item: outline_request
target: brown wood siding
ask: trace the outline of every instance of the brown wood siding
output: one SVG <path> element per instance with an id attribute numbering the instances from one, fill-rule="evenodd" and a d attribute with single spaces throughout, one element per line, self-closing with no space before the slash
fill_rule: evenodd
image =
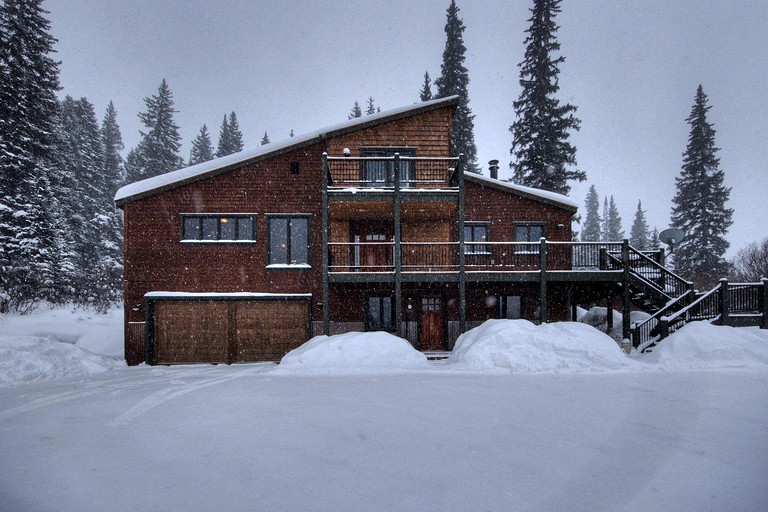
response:
<path id="1" fill-rule="evenodd" d="M 220 363 L 230 363 L 228 331 L 228 304 L 224 302 L 204 301 L 167 301 L 155 303 L 154 326 L 154 334 L 156 362 L 162 364 L 173 364 L 203 362 Z"/>

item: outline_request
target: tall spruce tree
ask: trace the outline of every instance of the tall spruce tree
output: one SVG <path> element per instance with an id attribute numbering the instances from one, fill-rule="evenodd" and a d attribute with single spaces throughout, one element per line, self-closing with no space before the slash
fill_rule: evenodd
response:
<path id="1" fill-rule="evenodd" d="M 559 28 L 554 19 L 561 10 L 561 0 L 535 0 L 525 42 L 526 48 L 524 60 L 520 64 L 520 83 L 522 90 L 518 100 L 513 103 L 516 119 L 510 129 L 512 136 L 512 146 L 510 152 L 514 159 L 510 166 L 513 171 L 513 181 L 523 185 L 568 195 L 570 189 L 569 180 L 585 181 L 587 175 L 582 171 L 568 169 L 576 164 L 576 149 L 569 141 L 571 131 L 580 129 L 580 121 L 574 115 L 577 108 L 570 104 L 561 104 L 555 95 L 559 90 L 559 65 L 564 62 L 565 57 L 554 55 L 561 49 L 555 35 Z"/>
<path id="2" fill-rule="evenodd" d="M 212 142 L 206 124 L 203 124 L 197 136 L 193 139 L 188 164 L 191 166 L 211 160 L 214 158 Z"/>
<path id="3" fill-rule="evenodd" d="M 233 110 L 229 115 L 229 121 L 228 125 L 229 129 L 229 144 L 231 153 L 236 153 L 242 151 L 244 146 L 243 135 L 240 130 L 239 123 L 236 114 Z"/>
<path id="4" fill-rule="evenodd" d="M 654 227 L 653 231 L 651 233 L 649 240 L 649 249 L 658 249 L 661 245 L 659 238 L 659 233 L 658 228 Z"/>
<path id="5" fill-rule="evenodd" d="M 477 165 L 477 151 L 474 139 L 474 117 L 469 106 L 469 99 L 468 90 L 469 80 L 468 71 L 464 64 L 466 49 L 463 41 L 464 23 L 458 16 L 459 10 L 454 0 L 451 0 L 451 4 L 447 10 L 447 19 L 445 27 L 446 41 L 441 68 L 441 76 L 435 81 L 436 91 L 436 97 L 441 98 L 455 95 L 459 95 L 459 103 L 455 111 L 452 124 L 452 146 L 455 154 L 463 153 L 469 171 L 479 173 L 479 169 Z"/>
<path id="6" fill-rule="evenodd" d="M 615 203 L 613 195 L 611 195 L 610 200 L 606 200 L 604 211 L 604 222 L 603 241 L 610 242 L 615 242 L 623 240 L 624 236 L 624 231 L 622 227 L 622 220 Z"/>
<path id="7" fill-rule="evenodd" d="M 181 139 L 178 126 L 173 119 L 175 113 L 172 93 L 165 79 L 163 79 L 156 95 L 144 98 L 147 111 L 139 113 L 139 118 L 148 131 L 141 131 L 142 138 L 136 148 L 130 152 L 126 162 L 126 173 L 128 181 L 132 182 L 152 177 L 178 169 L 184 165 L 184 161 L 179 154 Z"/>
<path id="8" fill-rule="evenodd" d="M 101 168 L 109 183 L 109 193 L 112 197 L 117 190 L 125 181 L 123 165 L 123 159 L 120 152 L 124 150 L 124 145 L 120 129 L 117 120 L 117 112 L 112 101 L 110 101 L 104 116 L 100 130 L 100 134 L 102 150 L 102 161 Z"/>
<path id="9" fill-rule="evenodd" d="M 645 250 L 650 249 L 650 238 L 648 225 L 645 216 L 645 210 L 642 210 L 641 201 L 638 201 L 638 205 L 630 232 L 629 242 L 631 246 L 639 250 Z"/>
<path id="10" fill-rule="evenodd" d="M 724 237 L 732 223 L 733 210 L 726 207 L 731 189 L 724 186 L 724 172 L 719 169 L 719 158 L 715 155 L 719 149 L 715 144 L 715 131 L 712 124 L 707 121 L 707 114 L 711 107 L 701 85 L 696 90 L 694 105 L 686 121 L 691 126 L 687 147 L 683 155 L 682 173 L 676 179 L 676 194 L 673 199 L 671 226 L 683 230 L 686 236 L 675 248 L 675 261 L 677 271 L 691 279 L 700 286 L 710 285 L 726 274 L 727 264 L 723 257 L 730 244 Z"/>
<path id="11" fill-rule="evenodd" d="M 261 146 L 269 144 L 271 142 L 269 138 L 268 133 L 265 131 L 264 135 L 261 140 Z"/>
<path id="12" fill-rule="evenodd" d="M 599 212 L 600 204 L 598 195 L 595 186 L 591 185 L 585 200 L 585 219 L 583 229 L 581 235 L 581 241 L 587 241 L 596 242 L 601 240 L 601 220 Z"/>
<path id="13" fill-rule="evenodd" d="M 361 117 L 363 116 L 362 110 L 358 102 L 356 100 L 349 114 L 348 115 L 348 119 L 353 119 Z"/>
<path id="14" fill-rule="evenodd" d="M 370 96 L 367 101 L 367 104 L 366 115 L 371 115 L 377 112 L 377 110 L 372 96 Z"/>
<path id="15" fill-rule="evenodd" d="M 425 72 L 423 84 L 419 94 L 420 99 L 423 103 L 432 99 L 431 80 L 428 72 Z"/>
<path id="16" fill-rule="evenodd" d="M 60 256 L 60 234 L 56 229 L 56 194 L 51 188 L 52 160 L 55 144 L 57 101 L 55 93 L 59 88 L 59 64 L 50 57 L 56 40 L 49 34 L 50 23 L 45 16 L 49 13 L 41 7 L 42 0 L 5 0 L 0 7 L 0 312 L 12 310 L 27 311 L 39 299 L 56 300 L 56 286 Z"/>

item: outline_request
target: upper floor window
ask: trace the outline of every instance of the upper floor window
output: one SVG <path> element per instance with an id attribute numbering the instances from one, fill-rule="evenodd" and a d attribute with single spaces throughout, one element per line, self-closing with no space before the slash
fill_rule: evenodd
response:
<path id="1" fill-rule="evenodd" d="M 484 245 L 483 242 L 490 242 L 490 223 L 479 223 L 469 222 L 464 224 L 465 254 L 488 254 L 490 249 L 488 245 Z"/>
<path id="2" fill-rule="evenodd" d="M 183 242 L 206 242 L 215 243 L 252 242 L 256 241 L 256 214 L 182 214 L 182 229 L 181 238 Z"/>
<path id="3" fill-rule="evenodd" d="M 370 157 L 372 160 L 363 160 L 361 163 L 361 174 L 360 179 L 363 186 L 372 187 L 390 187 L 394 186 L 394 161 L 376 159 L 376 157 L 385 158 L 392 158 L 397 152 L 400 156 L 411 157 L 416 157 L 416 148 L 376 147 L 378 148 L 369 147 L 367 148 L 361 148 L 360 153 L 362 157 Z M 412 186 L 415 182 L 415 162 L 408 160 L 400 160 L 400 186 L 406 188 Z"/>
<path id="4" fill-rule="evenodd" d="M 307 267 L 310 263 L 310 253 L 309 246 L 310 236 L 309 215 L 298 215 L 283 216 L 275 215 L 267 217 L 268 225 L 268 266 L 274 267 L 289 266 Z"/>
<path id="5" fill-rule="evenodd" d="M 522 253 L 539 254 L 539 247 L 538 243 L 540 239 L 545 237 L 545 225 L 542 223 L 520 223 L 515 225 L 515 242 L 527 242 L 530 244 L 521 246 L 516 249 L 516 253 Z"/>

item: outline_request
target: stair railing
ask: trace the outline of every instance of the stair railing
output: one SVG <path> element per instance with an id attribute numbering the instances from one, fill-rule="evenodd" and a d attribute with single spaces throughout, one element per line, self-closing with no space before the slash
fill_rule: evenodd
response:
<path id="1" fill-rule="evenodd" d="M 641 351 L 660 340 L 660 334 L 657 328 L 662 317 L 667 316 L 684 307 L 683 305 L 694 300 L 695 292 L 691 289 L 681 296 L 669 302 L 664 306 L 644 321 L 634 323 L 631 330 L 631 339 L 634 347 Z"/>

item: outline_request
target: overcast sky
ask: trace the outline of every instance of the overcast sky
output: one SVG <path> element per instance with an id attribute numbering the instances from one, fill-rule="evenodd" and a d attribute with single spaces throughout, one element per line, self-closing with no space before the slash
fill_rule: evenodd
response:
<path id="1" fill-rule="evenodd" d="M 257 145 L 266 130 L 273 142 L 286 138 L 292 128 L 297 135 L 345 120 L 355 100 L 363 106 L 370 95 L 383 110 L 417 102 L 425 70 L 439 77 L 448 0 L 290 0 L 272 1 L 254 0 L 46 0 L 61 67 L 62 95 L 85 96 L 94 104 L 100 120 L 110 99 L 114 101 L 127 151 L 138 142 L 143 98 L 154 94 L 164 77 L 173 92 L 187 160 L 192 139 L 206 122 L 215 142 L 224 113 L 236 111 L 247 147 Z M 768 8 L 766 0 L 583 0 L 565 1 L 558 17 L 561 52 L 566 58 L 560 73 L 560 100 L 577 106 L 583 129 L 573 135 L 579 168 L 587 172 L 588 182 L 574 185 L 570 196 L 583 205 L 588 186 L 594 183 L 601 197 L 615 195 L 628 237 L 638 200 L 642 201 L 651 228 L 668 228 L 675 176 L 679 174 L 689 130 L 685 121 L 691 110 L 697 85 L 702 84 L 712 107 L 708 118 L 714 125 L 727 185 L 733 188 L 729 206 L 735 210 L 728 257 L 749 243 L 768 237 Z M 502 177 L 509 175 L 513 103 L 520 93 L 518 63 L 522 61 L 531 0 L 457 0 L 465 30 L 470 103 L 475 119 L 475 135 L 481 167 L 494 157 L 502 161 Z"/>

